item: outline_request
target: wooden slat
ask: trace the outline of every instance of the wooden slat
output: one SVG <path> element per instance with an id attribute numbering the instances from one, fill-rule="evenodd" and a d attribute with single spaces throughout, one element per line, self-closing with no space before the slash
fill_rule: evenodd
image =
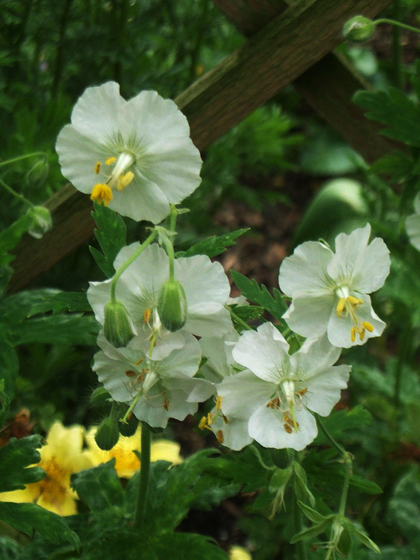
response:
<path id="1" fill-rule="evenodd" d="M 390 4 L 390 0 L 310 0 L 289 8 L 211 71 L 201 78 L 175 100 L 189 119 L 192 139 L 200 150 L 204 149 L 272 97 L 286 85 L 294 80 L 341 42 L 341 30 L 344 22 L 357 13 L 361 13 L 372 18 Z M 78 194 L 69 186 L 64 191 L 57 194 L 47 205 L 53 209 L 54 230 L 38 241 L 25 237 L 17 249 L 17 257 L 13 264 L 15 271 L 11 285 L 11 291 L 16 291 L 27 285 L 35 278 L 50 268 L 84 242 L 92 235 L 93 225 L 90 213 L 92 207 L 89 197 Z"/>
<path id="2" fill-rule="evenodd" d="M 399 144 L 377 133 L 384 127 L 376 123 L 366 119 L 362 110 L 353 104 L 351 100 L 355 92 L 361 89 L 372 89 L 366 81 L 348 62 L 343 56 L 337 53 L 329 53 L 294 81 L 293 85 L 311 106 L 369 163 L 373 162 L 397 147 L 401 149 Z M 284 12 L 287 3 L 282 0 L 268 0 L 255 2 L 255 0 L 213 0 L 222 13 L 235 24 L 238 29 L 248 37 L 255 34 L 270 22 L 272 18 Z"/>

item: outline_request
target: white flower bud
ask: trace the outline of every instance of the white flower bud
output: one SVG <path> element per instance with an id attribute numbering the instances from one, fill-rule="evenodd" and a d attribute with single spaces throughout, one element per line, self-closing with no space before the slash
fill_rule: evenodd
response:
<path id="1" fill-rule="evenodd" d="M 187 318 L 187 304 L 184 290 L 181 284 L 176 279 L 168 279 L 162 286 L 159 296 L 157 309 L 161 322 L 165 328 L 172 332 L 175 332 L 183 327 Z"/>
<path id="2" fill-rule="evenodd" d="M 52 229 L 52 219 L 50 211 L 46 208 L 41 206 L 35 206 L 28 210 L 27 214 L 31 216 L 33 220 L 33 224 L 31 228 L 28 232 L 30 235 L 36 239 L 39 239 L 43 237 L 43 235 Z"/>
<path id="3" fill-rule="evenodd" d="M 373 21 L 363 16 L 356 16 L 346 22 L 343 28 L 343 35 L 348 41 L 361 42 L 367 41 L 369 39 L 374 35 L 375 29 L 375 25 Z"/>

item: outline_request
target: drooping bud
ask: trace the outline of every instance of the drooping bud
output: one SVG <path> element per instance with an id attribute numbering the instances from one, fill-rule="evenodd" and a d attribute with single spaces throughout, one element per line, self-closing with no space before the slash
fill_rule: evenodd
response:
<path id="1" fill-rule="evenodd" d="M 114 347 L 118 348 L 125 347 L 135 335 L 130 317 L 124 305 L 119 301 L 109 301 L 106 305 L 104 311 L 104 333 L 105 337 Z"/>
<path id="2" fill-rule="evenodd" d="M 103 386 L 98 386 L 92 393 L 90 397 L 90 401 L 93 406 L 101 406 L 108 402 L 111 398 L 111 396 L 108 392 Z"/>
<path id="3" fill-rule="evenodd" d="M 346 39 L 350 41 L 359 42 L 363 42 L 368 40 L 374 35 L 375 31 L 375 25 L 373 21 L 363 16 L 356 16 L 346 22 L 343 28 L 343 34 Z"/>
<path id="4" fill-rule="evenodd" d="M 48 176 L 49 171 L 49 167 L 47 159 L 43 158 L 35 163 L 35 165 L 27 172 L 25 180 L 27 184 L 33 187 L 39 187 L 43 185 Z"/>
<path id="5" fill-rule="evenodd" d="M 181 284 L 176 279 L 168 279 L 162 286 L 159 296 L 157 309 L 161 322 L 165 328 L 172 332 L 175 332 L 183 327 L 187 318 L 187 304 L 184 290 Z"/>
<path id="6" fill-rule="evenodd" d="M 97 444 L 100 449 L 107 451 L 111 450 L 117 443 L 119 439 L 119 435 L 118 420 L 111 416 L 102 421 L 97 430 L 94 437 Z"/>
<path id="7" fill-rule="evenodd" d="M 130 413 L 132 414 L 128 417 L 126 422 L 122 422 L 120 421 L 118 425 L 120 434 L 126 437 L 129 437 L 134 435 L 135 434 L 139 424 L 139 421 L 136 416 L 132 413 Z"/>
<path id="8" fill-rule="evenodd" d="M 36 239 L 42 238 L 44 234 L 52 229 L 52 219 L 50 211 L 46 208 L 41 206 L 34 206 L 28 210 L 27 214 L 30 215 L 33 221 L 32 227 L 28 231 L 29 234 Z"/>

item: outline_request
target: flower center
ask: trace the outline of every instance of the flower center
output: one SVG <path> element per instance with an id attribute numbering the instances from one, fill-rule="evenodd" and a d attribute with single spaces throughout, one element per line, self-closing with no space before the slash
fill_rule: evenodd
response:
<path id="1" fill-rule="evenodd" d="M 296 419 L 295 410 L 301 408 L 303 397 L 307 392 L 307 388 L 296 390 L 295 381 L 287 378 L 280 383 L 278 390 L 271 400 L 265 406 L 274 410 L 279 410 L 283 415 L 283 424 L 285 431 L 289 434 L 299 430 L 299 424 Z"/>
<path id="2" fill-rule="evenodd" d="M 350 334 L 352 343 L 354 343 L 356 339 L 356 335 L 359 335 L 360 341 L 363 341 L 365 336 L 366 330 L 369 332 L 373 332 L 374 328 L 370 322 L 360 320 L 360 319 L 357 315 L 357 309 L 364 303 L 360 298 L 350 295 L 350 292 L 347 286 L 339 287 L 335 292 L 338 298 L 338 302 L 336 308 L 337 318 L 346 317 L 350 317 L 352 326 L 351 325 Z"/>
<path id="3" fill-rule="evenodd" d="M 99 183 L 94 186 L 90 198 L 107 207 L 113 198 L 113 190 L 121 191 L 129 185 L 134 180 L 134 173 L 131 171 L 127 171 L 134 161 L 134 156 L 127 152 L 122 152 L 118 157 L 118 159 L 114 157 L 110 157 L 106 160 L 104 166 L 113 167 L 105 183 Z M 102 170 L 102 166 L 101 162 L 97 162 L 94 167 L 95 174 L 99 174 Z"/>

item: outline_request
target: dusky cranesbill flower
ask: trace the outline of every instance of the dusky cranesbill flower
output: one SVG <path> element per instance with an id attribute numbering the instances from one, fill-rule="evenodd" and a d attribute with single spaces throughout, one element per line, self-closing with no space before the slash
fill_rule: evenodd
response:
<path id="1" fill-rule="evenodd" d="M 98 338 L 98 344 L 102 351 L 95 354 L 93 370 L 97 373 L 99 380 L 115 401 L 126 403 L 137 418 L 153 427 L 166 427 L 169 418 L 182 420 L 189 414 L 195 413 L 199 403 L 210 397 L 213 392 L 213 387 L 209 382 L 194 377 L 198 369 L 201 358 L 201 351 L 197 340 L 188 333 L 176 333 L 168 336 L 165 342 L 169 350 L 158 349 L 151 359 L 149 352 L 149 341 L 139 337 L 134 337 L 125 348 L 115 349 L 101 333 Z M 180 336 L 184 339 L 181 343 Z"/>
<path id="2" fill-rule="evenodd" d="M 175 259 L 174 265 L 175 277 L 181 284 L 184 290 L 187 304 L 187 321 L 180 332 L 186 331 L 199 336 L 221 336 L 232 327 L 229 311 L 224 306 L 229 296 L 229 282 L 220 263 L 213 262 L 206 255 L 197 255 L 192 257 Z M 165 251 L 156 244 L 151 244 L 141 254 L 121 275 L 116 286 L 116 296 L 124 305 L 130 315 L 139 336 L 143 333 L 148 338 L 156 334 L 157 341 L 168 332 L 161 324 L 159 315 L 157 310 L 161 288 L 168 278 L 169 258 Z M 101 283 L 91 282 L 88 292 L 88 298 L 99 323 L 104 324 L 104 308 L 110 298 L 110 280 Z M 115 261 L 116 270 L 122 266 L 140 246 L 137 242 L 121 249 Z"/>
<path id="3" fill-rule="evenodd" d="M 409 216 L 406 220 L 406 229 L 411 243 L 416 249 L 420 251 L 420 193 L 415 196 L 414 203 L 415 214 Z"/>
<path id="4" fill-rule="evenodd" d="M 353 345 L 362 345 L 368 338 L 382 335 L 385 324 L 374 312 L 369 295 L 381 287 L 389 273 L 390 265 L 389 252 L 383 240 L 377 237 L 369 244 L 371 229 L 368 223 L 364 228 L 357 229 L 348 235 L 343 233 L 338 235 L 335 242 L 335 254 L 325 243 L 308 241 L 298 246 L 293 255 L 285 259 L 280 267 L 279 284 L 284 293 L 292 298 L 292 304 L 284 316 L 290 328 L 300 335 L 307 337 L 318 337 L 326 332 L 329 340 L 334 346 L 347 348 Z"/>
<path id="5" fill-rule="evenodd" d="M 0 494 L 0 500 L 20 503 L 25 502 L 33 502 L 57 514 L 64 516 L 73 515 L 77 513 L 76 499 L 78 495 L 70 488 L 70 479 L 72 474 L 94 466 L 87 451 L 83 450 L 84 434 L 84 427 L 77 425 L 67 428 L 59 422 L 55 422 L 51 427 L 46 437 L 47 444 L 40 449 L 41 460 L 37 465 L 46 471 L 47 476 L 39 482 L 28 484 L 25 489 Z"/>
<path id="6" fill-rule="evenodd" d="M 255 331 L 247 331 L 240 338 L 233 351 L 233 357 L 237 363 L 248 369 L 224 379 L 217 389 L 222 401 L 221 405 L 228 422 L 232 419 L 248 419 L 248 435 L 265 447 L 303 449 L 317 436 L 316 421 L 310 411 L 326 417 L 340 398 L 340 391 L 345 388 L 349 377 L 350 367 L 345 365 L 333 366 L 340 354 L 340 349 L 331 345 L 326 336 L 316 339 L 307 339 L 300 349 L 292 355 L 288 355 L 289 345 L 278 330 L 270 323 L 265 323 Z"/>
<path id="7" fill-rule="evenodd" d="M 144 91 L 126 102 L 119 94 L 119 85 L 112 81 L 100 86 L 87 88 L 77 102 L 72 113 L 72 124 L 64 127 L 58 137 L 56 146 L 63 175 L 81 192 L 91 194 L 91 198 L 108 206 L 122 215 L 138 220 L 147 220 L 157 224 L 169 214 L 169 204 L 177 204 L 196 189 L 200 182 L 201 156 L 189 137 L 190 130 L 187 120 L 172 100 L 165 100 L 153 91 Z"/>

